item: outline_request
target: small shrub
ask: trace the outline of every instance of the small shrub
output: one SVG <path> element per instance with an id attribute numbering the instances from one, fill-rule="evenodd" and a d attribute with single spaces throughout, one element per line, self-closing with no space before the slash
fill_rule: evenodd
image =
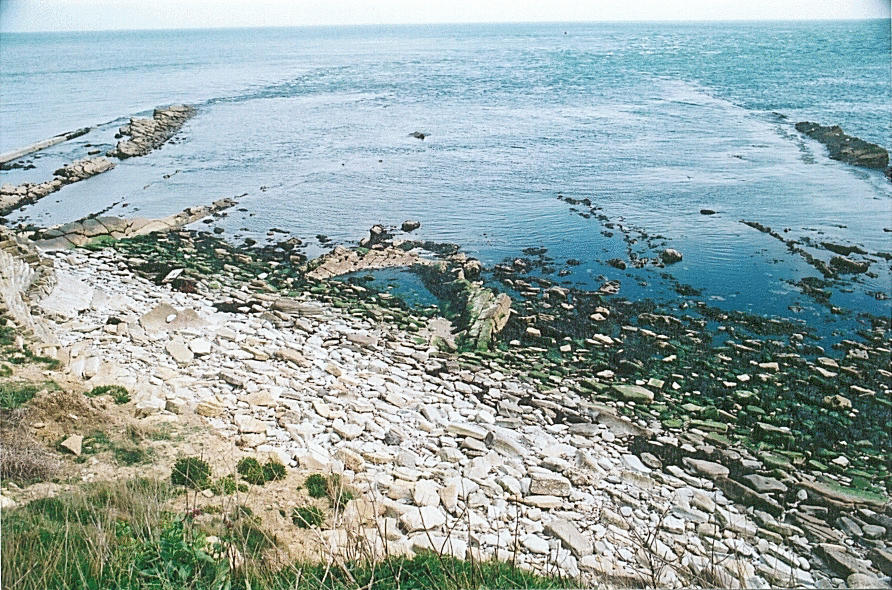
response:
<path id="1" fill-rule="evenodd" d="M 0 439 L 0 479 L 13 481 L 19 484 L 24 484 L 49 480 L 58 472 L 59 463 L 52 455 L 27 432 L 17 429 L 3 435 Z"/>
<path id="2" fill-rule="evenodd" d="M 205 461 L 197 457 L 184 457 L 177 460 L 173 467 L 171 475 L 171 483 L 175 485 L 180 485 L 200 490 L 207 488 L 210 484 L 211 470 L 209 464 Z"/>
<path id="3" fill-rule="evenodd" d="M 353 492 L 343 486 L 340 475 L 336 474 L 332 474 L 327 477 L 319 473 L 310 475 L 305 481 L 304 484 L 310 496 L 314 498 L 328 497 L 333 508 L 343 509 L 347 503 L 354 498 Z"/>
<path id="4" fill-rule="evenodd" d="M 265 465 L 261 465 L 255 458 L 247 457 L 240 460 L 237 465 L 237 470 L 244 480 L 251 484 L 258 485 L 263 485 L 268 481 L 284 479 L 286 475 L 286 469 L 284 465 L 275 461 L 270 460 Z"/>
<path id="5" fill-rule="evenodd" d="M 0 377 L 7 377 L 12 375 L 12 369 L 10 366 L 3 364 L 4 365 L 0 365 Z"/>
<path id="6" fill-rule="evenodd" d="M 237 465 L 237 471 L 242 477 L 247 482 L 254 485 L 263 485 L 266 481 L 263 467 L 255 458 L 249 457 L 245 457 L 240 460 Z"/>
<path id="7" fill-rule="evenodd" d="M 320 498 L 328 495 L 328 482 L 324 475 L 316 473 L 311 475 L 305 480 L 304 484 L 310 496 L 314 498 Z"/>
<path id="8" fill-rule="evenodd" d="M 226 476 L 218 479 L 213 485 L 211 489 L 217 495 L 229 495 L 235 493 L 238 488 L 235 478 L 231 475 Z"/>
<path id="9" fill-rule="evenodd" d="M 260 526 L 260 520 L 256 517 L 248 517 L 238 521 L 232 529 L 230 540 L 238 547 L 241 552 L 247 555 L 256 557 L 265 550 L 274 546 L 275 542 Z"/>
<path id="10" fill-rule="evenodd" d="M 280 463 L 270 460 L 263 467 L 264 474 L 266 481 L 271 481 L 284 479 L 286 475 L 286 467 Z"/>
<path id="11" fill-rule="evenodd" d="M 314 506 L 306 506 L 294 508 L 291 515 L 293 523 L 302 528 L 309 528 L 313 526 L 321 526 L 325 519 L 324 514 L 320 509 Z"/>
<path id="12" fill-rule="evenodd" d="M 333 491 L 330 499 L 333 507 L 340 511 L 344 509 L 349 501 L 354 499 L 354 495 L 353 492 L 345 488 L 341 488 L 341 489 Z"/>

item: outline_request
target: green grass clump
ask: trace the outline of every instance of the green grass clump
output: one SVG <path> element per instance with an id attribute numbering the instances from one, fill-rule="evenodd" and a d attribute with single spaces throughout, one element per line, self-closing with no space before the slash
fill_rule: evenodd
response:
<path id="1" fill-rule="evenodd" d="M 217 495 L 229 495 L 235 493 L 238 489 L 237 483 L 234 477 L 230 474 L 216 480 L 211 487 L 211 490 Z"/>
<path id="2" fill-rule="evenodd" d="M 116 445 L 113 449 L 114 455 L 117 462 L 124 465 L 133 465 L 145 463 L 150 459 L 151 452 L 140 447 L 127 445 L 128 446 L 120 446 Z"/>
<path id="3" fill-rule="evenodd" d="M 177 460 L 173 467 L 171 475 L 171 483 L 175 485 L 180 485 L 200 490 L 208 488 L 211 482 L 211 469 L 208 463 L 198 457 L 183 457 Z"/>
<path id="4" fill-rule="evenodd" d="M 355 497 L 352 491 L 343 486 L 340 475 L 336 474 L 332 474 L 327 477 L 319 473 L 308 476 L 304 483 L 304 486 L 311 497 L 316 498 L 328 497 L 333 507 L 339 510 L 343 509 L 347 503 Z"/>
<path id="5" fill-rule="evenodd" d="M 0 408 L 7 410 L 17 409 L 32 399 L 38 392 L 47 387 L 47 384 L 42 384 L 30 382 L 14 381 L 0 383 Z"/>
<path id="6" fill-rule="evenodd" d="M 325 520 L 325 516 L 320 508 L 313 506 L 298 507 L 293 509 L 291 516 L 293 523 L 302 528 L 309 528 L 313 526 L 320 527 Z"/>
<path id="7" fill-rule="evenodd" d="M 128 403 L 131 399 L 130 393 L 125 387 L 118 385 L 107 385 L 95 387 L 84 395 L 90 397 L 95 397 L 103 395 L 111 395 L 115 403 L 120 405 Z"/>
<path id="8" fill-rule="evenodd" d="M 270 460 L 263 467 L 263 471 L 266 481 L 271 481 L 284 479 L 286 475 L 286 467 L 280 463 Z"/>
<path id="9" fill-rule="evenodd" d="M 327 563 L 278 566 L 264 554 L 277 543 L 261 528 L 259 519 L 241 507 L 233 512 L 228 530 L 204 529 L 191 516 L 171 513 L 164 507 L 177 491 L 163 480 L 135 479 L 123 482 L 92 484 L 49 498 L 43 498 L 4 512 L 0 552 L 1 587 L 31 590 L 50 588 L 71 589 L 173 590 L 182 588 L 196 590 L 357 590 L 389 590 L 519 588 L 555 589 L 569 585 L 562 579 L 541 577 L 512 567 L 509 563 L 463 561 L 423 551 L 412 558 L 394 557 L 372 564 L 366 560 L 347 562 L 336 568 Z M 310 526 L 324 523 L 324 514 L 316 507 L 294 510 L 295 523 Z M 244 557 L 244 563 L 237 570 L 230 567 L 228 556 L 236 552 Z M 213 534 L 221 541 L 209 546 L 207 537 Z"/>
<path id="10" fill-rule="evenodd" d="M 324 475 L 316 473 L 308 476 L 304 483 L 304 486 L 311 497 L 316 498 L 326 497 L 328 494 L 328 480 Z"/>
<path id="11" fill-rule="evenodd" d="M 284 479 L 286 475 L 286 469 L 284 465 L 270 459 L 266 464 L 262 465 L 255 458 L 249 457 L 245 457 L 240 460 L 237 465 L 237 471 L 242 477 L 247 482 L 254 485 L 263 485 L 269 481 Z"/>
<path id="12" fill-rule="evenodd" d="M 254 457 L 246 457 L 239 460 L 237 467 L 237 471 L 242 477 L 247 482 L 254 485 L 262 485 L 267 481 L 264 472 L 263 467 Z"/>

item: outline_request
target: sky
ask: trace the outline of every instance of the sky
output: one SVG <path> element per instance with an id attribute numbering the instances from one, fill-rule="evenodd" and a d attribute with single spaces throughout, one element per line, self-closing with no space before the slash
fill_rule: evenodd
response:
<path id="1" fill-rule="evenodd" d="M 528 22 L 704 20 L 777 20 L 890 18 L 890 0 L 0 0 L 0 32 L 199 28 L 377 24 L 405 24 L 484 22 Z"/>

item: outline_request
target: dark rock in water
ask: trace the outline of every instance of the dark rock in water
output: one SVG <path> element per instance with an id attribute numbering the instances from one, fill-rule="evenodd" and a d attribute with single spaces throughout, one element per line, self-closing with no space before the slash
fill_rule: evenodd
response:
<path id="1" fill-rule="evenodd" d="M 579 266 L 581 263 L 581 261 L 577 259 L 568 259 L 565 263 L 569 266 Z"/>
<path id="2" fill-rule="evenodd" d="M 700 212 L 700 214 L 705 215 L 712 215 L 716 214 L 716 211 L 709 209 L 701 209 Z"/>
<path id="3" fill-rule="evenodd" d="M 401 228 L 403 232 L 411 232 L 417 229 L 421 226 L 421 222 L 414 220 L 407 220 L 402 223 Z"/>
<path id="4" fill-rule="evenodd" d="M 681 253 L 674 249 L 669 248 L 664 250 L 661 254 L 662 261 L 666 264 L 672 264 L 681 261 L 683 257 Z"/>
<path id="5" fill-rule="evenodd" d="M 383 226 L 377 224 L 369 229 L 370 236 L 366 238 L 363 238 L 360 242 L 360 246 L 365 247 L 370 247 L 383 242 L 391 238 L 392 237 Z"/>
<path id="6" fill-rule="evenodd" d="M 826 145 L 828 149 L 830 158 L 850 164 L 873 169 L 886 170 L 889 165 L 889 156 L 887 150 L 879 146 L 848 135 L 838 126 L 824 126 L 811 122 L 799 122 L 794 126 L 798 131 Z"/>
<path id="7" fill-rule="evenodd" d="M 856 246 L 851 246 L 836 244 L 828 242 L 821 242 L 820 245 L 826 249 L 836 254 L 843 256 L 848 256 L 853 253 L 862 254 L 867 254 L 867 252 Z"/>
<path id="8" fill-rule="evenodd" d="M 428 134 L 423 133 L 418 131 L 415 131 L 411 133 L 410 132 L 409 136 L 423 141 L 427 136 Z"/>
<path id="9" fill-rule="evenodd" d="M 607 261 L 608 265 L 621 270 L 625 270 L 627 267 L 626 263 L 623 260 L 616 258 Z"/>
<path id="10" fill-rule="evenodd" d="M 846 257 L 840 256 L 833 256 L 830 261 L 830 266 L 838 272 L 845 274 L 852 274 L 863 273 L 867 271 L 869 267 L 869 262 L 856 261 Z"/>

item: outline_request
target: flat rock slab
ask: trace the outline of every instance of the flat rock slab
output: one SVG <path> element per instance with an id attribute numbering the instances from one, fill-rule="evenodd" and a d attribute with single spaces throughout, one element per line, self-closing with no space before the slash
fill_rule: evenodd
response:
<path id="1" fill-rule="evenodd" d="M 70 436 L 63 441 L 60 446 L 66 449 L 76 456 L 80 457 L 82 450 L 83 436 L 75 434 Z"/>
<path id="2" fill-rule="evenodd" d="M 578 559 L 592 554 L 594 550 L 591 540 L 585 536 L 570 522 L 559 518 L 553 520 L 546 525 L 544 529 L 546 533 L 560 540 L 563 546 L 571 551 Z"/>
<path id="3" fill-rule="evenodd" d="M 561 496 L 568 496 L 571 490 L 571 482 L 565 477 L 555 473 L 547 474 L 532 473 L 531 475 L 530 492 L 532 495 Z"/>
<path id="4" fill-rule="evenodd" d="M 648 389 L 641 386 L 626 384 L 613 384 L 613 390 L 625 401 L 630 401 L 638 403 L 648 403 L 654 401 L 654 393 Z"/>
<path id="5" fill-rule="evenodd" d="M 716 462 L 685 457 L 682 463 L 698 475 L 712 479 L 727 477 L 730 473 L 730 469 Z"/>
<path id="6" fill-rule="evenodd" d="M 194 359 L 194 355 L 183 340 L 176 338 L 167 343 L 165 349 L 174 359 L 179 366 L 185 366 L 191 363 Z"/>
<path id="7" fill-rule="evenodd" d="M 52 292 L 40 302 L 39 306 L 47 312 L 69 318 L 73 318 L 91 306 L 96 290 L 72 275 L 59 270 L 56 274 L 56 285 Z"/>
<path id="8" fill-rule="evenodd" d="M 742 478 L 745 482 L 748 485 L 758 492 L 763 493 L 775 493 L 773 492 L 785 493 L 788 491 L 788 487 L 779 480 L 757 474 L 749 474 Z"/>
<path id="9" fill-rule="evenodd" d="M 443 526 L 446 522 L 445 514 L 436 507 L 428 506 L 418 508 L 412 508 L 403 514 L 400 518 L 400 523 L 407 534 L 418 531 L 429 530 L 427 531 L 436 530 Z"/>

